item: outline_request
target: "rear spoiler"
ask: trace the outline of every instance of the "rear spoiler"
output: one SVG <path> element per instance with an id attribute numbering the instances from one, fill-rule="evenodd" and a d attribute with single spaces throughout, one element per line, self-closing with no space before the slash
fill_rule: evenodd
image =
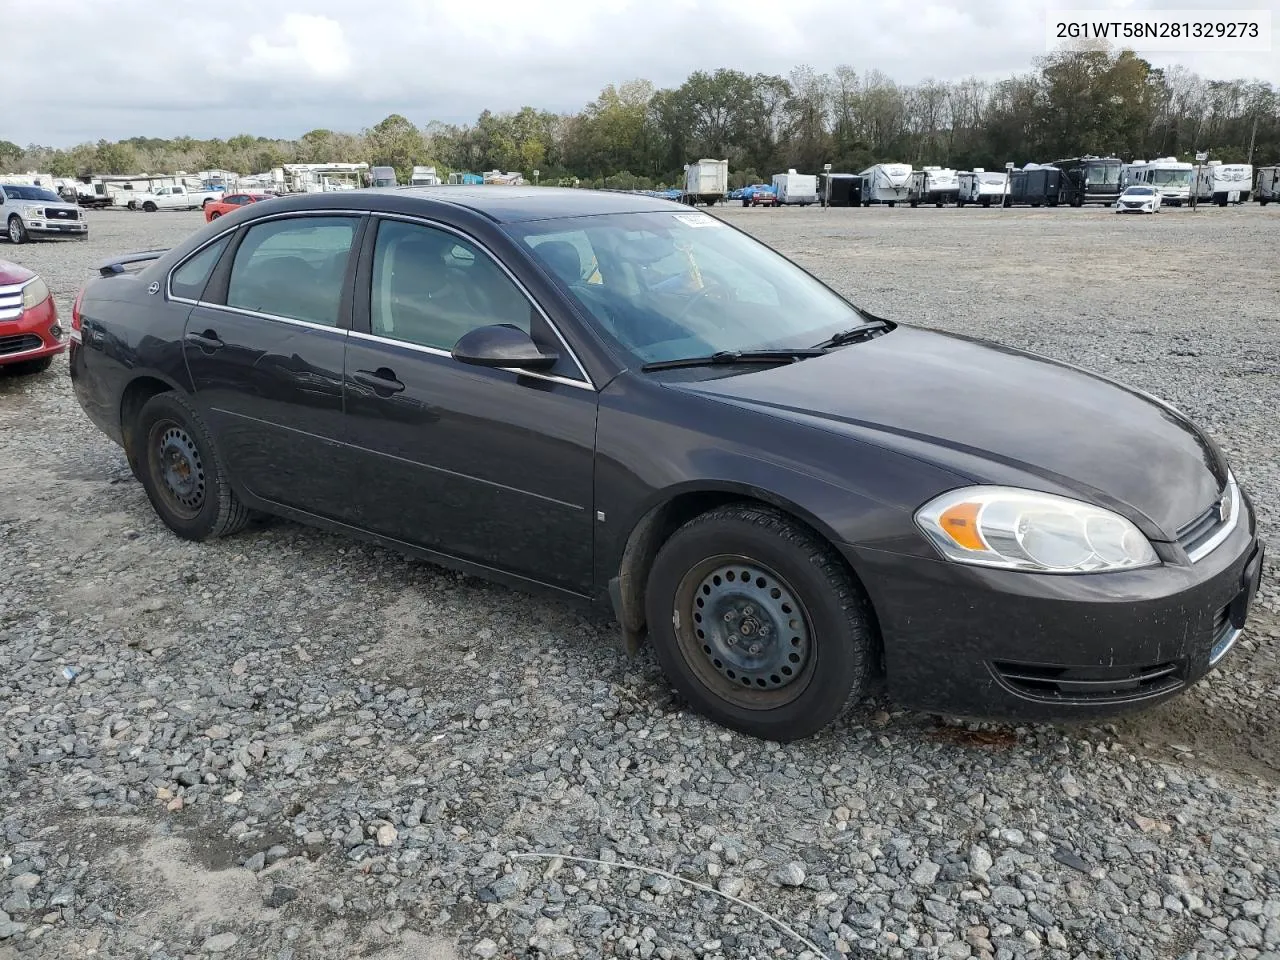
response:
<path id="1" fill-rule="evenodd" d="M 141 251 L 114 257 L 100 264 L 97 269 L 100 275 L 106 277 L 125 272 L 127 266 L 134 264 L 157 260 L 169 251 L 166 249 L 157 250 Z"/>

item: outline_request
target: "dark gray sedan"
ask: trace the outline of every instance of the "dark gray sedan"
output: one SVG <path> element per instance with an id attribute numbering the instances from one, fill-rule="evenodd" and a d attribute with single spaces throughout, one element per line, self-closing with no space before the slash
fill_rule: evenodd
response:
<path id="1" fill-rule="evenodd" d="M 257 511 L 347 532 L 466 571 L 612 608 L 630 650 L 648 637 L 674 687 L 699 711 L 743 732 L 781 740 L 808 735 L 826 725 L 882 671 L 899 704 L 965 716 L 1055 719 L 1108 713 L 1170 696 L 1203 676 L 1239 637 L 1262 567 L 1252 508 L 1214 443 L 1178 412 L 1147 395 L 1057 361 L 869 316 L 774 251 L 711 216 L 648 197 L 571 190 L 468 187 L 362 191 L 271 199 L 218 219 L 173 250 L 130 255 L 105 263 L 73 310 L 72 383 L 88 416 L 122 447 L 162 521 L 194 541 L 234 533 Z"/>

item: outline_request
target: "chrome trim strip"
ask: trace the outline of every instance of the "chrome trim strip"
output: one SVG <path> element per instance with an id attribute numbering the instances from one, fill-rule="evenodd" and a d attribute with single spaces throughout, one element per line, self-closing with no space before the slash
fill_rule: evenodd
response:
<path id="1" fill-rule="evenodd" d="M 404 348 L 429 355 L 453 360 L 451 351 L 358 331 L 350 331 L 350 336 L 359 339 Z M 595 388 L 590 384 L 580 380 L 514 367 L 496 367 L 496 368 L 524 377 L 528 377 L 595 392 Z"/>
<path id="2" fill-rule="evenodd" d="M 1243 632 L 1243 628 L 1231 627 L 1230 631 L 1225 636 L 1225 644 L 1219 652 L 1208 661 L 1211 667 L 1217 664 L 1232 648 Z M 1219 640 L 1218 643 L 1223 643 L 1223 640 Z"/>
<path id="3" fill-rule="evenodd" d="M 1187 552 L 1188 559 L 1194 564 L 1206 556 L 1219 546 L 1234 532 L 1239 520 L 1241 497 L 1238 485 L 1230 474 L 1226 488 L 1232 496 L 1232 506 L 1230 518 L 1207 540 L 1192 551 Z"/>
<path id="4" fill-rule="evenodd" d="M 371 215 L 378 219 L 387 219 L 421 224 L 445 231 L 459 237 L 480 250 L 494 263 L 498 266 L 537 311 L 562 345 L 582 376 L 585 386 L 592 390 L 596 389 L 584 366 L 571 346 L 540 304 L 500 258 L 474 237 L 452 226 L 426 217 L 407 214 L 385 213 L 374 211 Z M 557 378 L 568 383 L 570 378 Z M 527 371 L 518 371 L 527 375 Z M 551 379 L 544 375 L 542 379 Z"/>
<path id="5" fill-rule="evenodd" d="M 351 333 L 347 329 L 336 324 L 332 325 L 321 324 L 227 305 L 199 301 L 194 304 L 213 310 L 225 311 L 237 314 L 275 321 L 321 331 L 328 331 L 344 335 Z"/>

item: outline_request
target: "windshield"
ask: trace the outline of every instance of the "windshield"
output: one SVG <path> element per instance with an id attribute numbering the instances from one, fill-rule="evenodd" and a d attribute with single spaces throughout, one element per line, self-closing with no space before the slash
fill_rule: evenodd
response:
<path id="1" fill-rule="evenodd" d="M 1150 180 L 1153 185 L 1162 186 L 1177 185 L 1175 186 L 1190 185 L 1192 170 L 1152 170 Z"/>
<path id="2" fill-rule="evenodd" d="M 49 190 L 40 187 L 8 185 L 0 184 L 7 197 L 14 199 L 63 203 L 61 197 Z"/>
<path id="3" fill-rule="evenodd" d="M 1153 193 L 1152 188 L 1143 186 L 1133 186 L 1128 188 L 1125 192 L 1130 195 L 1149 195 Z"/>
<path id="4" fill-rule="evenodd" d="M 1087 164 L 1087 174 L 1090 184 L 1105 185 L 1118 185 L 1120 177 L 1121 165 L 1119 161 L 1092 163 Z"/>
<path id="5" fill-rule="evenodd" d="M 692 212 L 657 212 L 571 218 L 517 224 L 509 228 L 603 332 L 642 363 L 705 355 L 725 351 L 806 348 L 865 320 L 853 306 L 781 255 L 710 215 Z"/>

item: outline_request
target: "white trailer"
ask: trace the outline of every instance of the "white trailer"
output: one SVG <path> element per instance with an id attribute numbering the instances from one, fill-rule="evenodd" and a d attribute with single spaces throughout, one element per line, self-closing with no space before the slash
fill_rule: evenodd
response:
<path id="1" fill-rule="evenodd" d="M 1220 161 L 1210 161 L 1200 168 L 1196 183 L 1196 195 L 1199 202 L 1215 202 L 1219 207 L 1224 207 L 1231 203 L 1242 203 L 1249 199 L 1252 185 L 1253 169 L 1251 164 L 1225 164 Z"/>
<path id="2" fill-rule="evenodd" d="M 415 186 L 429 186 L 440 185 L 440 181 L 435 166 L 414 166 L 411 173 L 410 181 L 410 185 Z"/>
<path id="3" fill-rule="evenodd" d="M 818 203 L 817 175 L 800 174 L 794 169 L 789 169 L 786 174 L 773 174 L 772 183 L 777 195 L 777 206 L 794 205 L 805 206 Z"/>
<path id="4" fill-rule="evenodd" d="M 1258 168 L 1254 196 L 1260 205 L 1264 206 L 1271 201 L 1280 202 L 1280 166 L 1274 165 Z"/>
<path id="5" fill-rule="evenodd" d="M 686 179 L 682 200 L 687 204 L 694 205 L 701 203 L 711 206 L 728 196 L 728 160 L 707 159 L 703 158 L 684 167 Z"/>
<path id="6" fill-rule="evenodd" d="M 1193 164 L 1179 161 L 1174 157 L 1165 157 L 1150 161 L 1136 161 L 1122 166 L 1120 186 L 1122 190 L 1133 185 L 1148 185 L 1161 192 L 1162 205 L 1180 206 L 1190 201 L 1190 195 L 1195 168 Z"/>
<path id="7" fill-rule="evenodd" d="M 868 206 L 873 203 L 884 203 L 891 207 L 897 203 L 907 200 L 909 191 L 912 171 L 911 165 L 903 163 L 881 163 L 868 168 L 861 172 L 864 182 L 863 205 Z"/>
<path id="8" fill-rule="evenodd" d="M 962 207 L 968 204 L 978 204 L 989 208 L 993 203 L 998 206 L 1002 204 L 1007 188 L 1007 174 L 1003 172 L 987 171 L 983 168 L 975 168 L 971 171 L 962 171 L 957 174 L 957 206 Z"/>
<path id="9" fill-rule="evenodd" d="M 911 207 L 916 207 L 922 203 L 932 203 L 938 207 L 957 200 L 958 192 L 957 172 L 953 169 L 936 166 L 926 166 L 912 172 L 908 193 L 908 200 Z"/>

